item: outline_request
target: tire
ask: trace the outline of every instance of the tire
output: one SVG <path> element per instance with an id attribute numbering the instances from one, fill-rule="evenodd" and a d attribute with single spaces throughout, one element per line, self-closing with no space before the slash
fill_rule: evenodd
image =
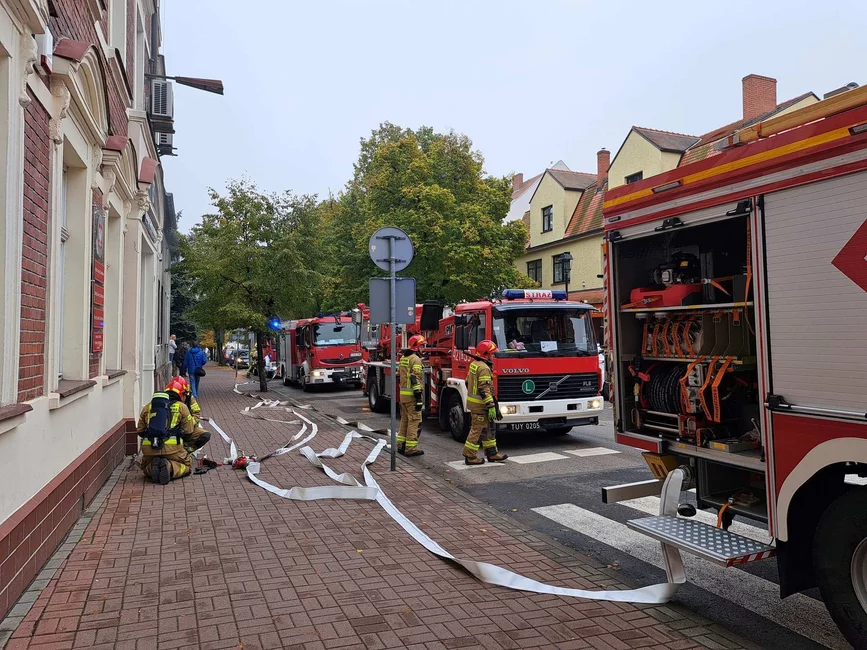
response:
<path id="1" fill-rule="evenodd" d="M 827 509 L 820 520 L 814 537 L 813 560 L 816 579 L 827 609 L 848 642 L 855 648 L 867 648 L 867 490 L 856 487 L 834 501 Z"/>
<path id="2" fill-rule="evenodd" d="M 285 368 L 282 371 L 282 381 L 283 385 L 288 387 L 292 383 L 288 373 Z"/>
<path id="3" fill-rule="evenodd" d="M 607 402 L 611 402 L 610 395 L 610 382 L 604 382 L 602 388 L 601 394 L 603 401 Z"/>
<path id="4" fill-rule="evenodd" d="M 299 379 L 301 387 L 304 392 L 310 392 L 312 389 L 312 387 L 307 380 L 306 374 L 302 372 Z"/>
<path id="5" fill-rule="evenodd" d="M 388 400 L 381 396 L 379 386 L 375 376 L 376 375 L 368 377 L 368 395 L 369 407 L 372 412 L 380 414 L 385 413 L 389 410 Z"/>
<path id="6" fill-rule="evenodd" d="M 548 427 L 546 430 L 548 434 L 553 435 L 563 435 L 568 433 L 572 430 L 573 426 L 563 426 L 561 427 Z"/>
<path id="7" fill-rule="evenodd" d="M 452 391 L 448 401 L 448 409 L 449 431 L 454 440 L 462 443 L 466 441 L 470 427 L 470 417 L 468 413 L 464 411 L 462 401 L 459 393 Z"/>

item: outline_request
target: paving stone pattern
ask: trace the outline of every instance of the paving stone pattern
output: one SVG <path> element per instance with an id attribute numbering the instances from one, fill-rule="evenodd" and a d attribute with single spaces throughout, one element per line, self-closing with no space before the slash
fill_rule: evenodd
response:
<path id="1" fill-rule="evenodd" d="M 139 650 L 181 648 L 286 648 L 323 649 L 592 648 L 599 650 L 717 648 L 751 647 L 729 633 L 676 606 L 637 606 L 527 593 L 486 585 L 427 552 L 399 528 L 375 502 L 340 500 L 298 502 L 281 499 L 250 483 L 242 472 L 225 467 L 160 486 L 145 480 L 137 464 L 124 462 L 47 568 L 0 628 L 12 632 L 6 650 L 72 648 Z M 519 525 L 401 458 L 398 472 L 390 474 L 385 454 L 372 468 L 381 486 L 404 513 L 455 555 L 495 563 L 540 581 L 576 588 L 627 588 L 613 571 Z M 202 411 L 216 420 L 244 451 L 261 455 L 283 445 L 299 427 L 246 418 L 239 411 L 255 402 L 232 392 L 233 372 L 214 369 L 201 384 Z M 281 487 L 326 485 L 334 483 L 297 453 L 265 460 L 260 477 Z M 355 440 L 344 458 L 326 461 L 334 469 L 361 477 L 360 466 L 371 445 Z M 338 445 L 346 431 L 332 421 L 310 412 L 321 428 L 311 444 L 318 451 Z M 221 459 L 229 450 L 216 433 L 206 449 L 210 457 Z"/>

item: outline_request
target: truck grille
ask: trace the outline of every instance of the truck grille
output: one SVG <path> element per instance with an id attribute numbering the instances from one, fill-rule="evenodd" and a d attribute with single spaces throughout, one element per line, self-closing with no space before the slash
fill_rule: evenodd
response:
<path id="1" fill-rule="evenodd" d="M 322 363 L 333 365 L 344 365 L 356 363 L 360 363 L 361 359 L 359 358 L 350 358 L 349 357 L 342 359 L 337 358 L 331 359 L 321 359 Z"/>
<path id="2" fill-rule="evenodd" d="M 504 402 L 530 401 L 535 399 L 554 384 L 563 380 L 555 389 L 552 389 L 540 399 L 572 399 L 582 397 L 589 397 L 597 395 L 599 390 L 597 373 L 580 373 L 567 375 L 560 374 L 552 375 L 498 376 L 497 399 Z"/>

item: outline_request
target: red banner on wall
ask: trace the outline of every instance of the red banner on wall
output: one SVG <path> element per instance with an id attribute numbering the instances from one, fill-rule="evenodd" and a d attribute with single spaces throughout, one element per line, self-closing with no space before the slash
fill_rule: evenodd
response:
<path id="1" fill-rule="evenodd" d="M 105 301 L 104 287 L 98 284 L 94 283 L 93 286 L 93 292 L 92 297 L 93 305 L 96 306 L 104 307 Z"/>
<path id="2" fill-rule="evenodd" d="M 98 353 L 102 352 L 103 348 L 103 330 L 99 329 L 99 330 L 94 329 L 92 333 L 92 347 L 91 349 L 93 353 Z"/>

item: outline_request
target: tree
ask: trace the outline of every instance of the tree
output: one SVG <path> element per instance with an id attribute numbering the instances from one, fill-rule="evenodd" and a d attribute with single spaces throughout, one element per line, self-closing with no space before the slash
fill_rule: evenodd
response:
<path id="1" fill-rule="evenodd" d="M 196 325 L 187 318 L 187 313 L 195 302 L 191 294 L 191 282 L 179 264 L 172 264 L 172 271 L 170 321 L 170 333 L 176 335 L 177 343 L 186 342 L 191 342 L 197 338 L 198 334 Z"/>
<path id="2" fill-rule="evenodd" d="M 192 289 L 199 301 L 187 312 L 195 322 L 218 333 L 237 328 L 248 328 L 256 334 L 257 358 L 261 391 L 267 391 L 262 350 L 263 335 L 268 331 L 274 318 L 284 319 L 312 311 L 320 294 L 321 274 L 317 268 L 316 242 L 319 231 L 316 197 L 288 193 L 261 193 L 250 180 L 229 181 L 225 195 L 210 190 L 212 204 L 217 213 L 203 216 L 202 221 L 182 242 L 183 269 L 192 280 Z"/>
<path id="3" fill-rule="evenodd" d="M 329 306 L 342 308 L 367 299 L 367 280 L 372 275 L 385 275 L 370 262 L 367 249 L 369 237 L 379 226 L 392 225 L 405 229 L 416 247 L 415 259 L 405 274 L 416 279 L 418 300 L 437 299 L 450 303 L 490 296 L 507 286 L 531 286 L 531 281 L 514 267 L 514 260 L 523 254 L 528 235 L 522 222 L 503 223 L 512 199 L 510 179 L 486 176 L 483 169 L 484 159 L 466 136 L 457 133 L 439 134 L 427 126 L 414 131 L 385 123 L 362 143 L 354 174 L 331 217 L 327 259 L 332 260 L 335 283 Z"/>

